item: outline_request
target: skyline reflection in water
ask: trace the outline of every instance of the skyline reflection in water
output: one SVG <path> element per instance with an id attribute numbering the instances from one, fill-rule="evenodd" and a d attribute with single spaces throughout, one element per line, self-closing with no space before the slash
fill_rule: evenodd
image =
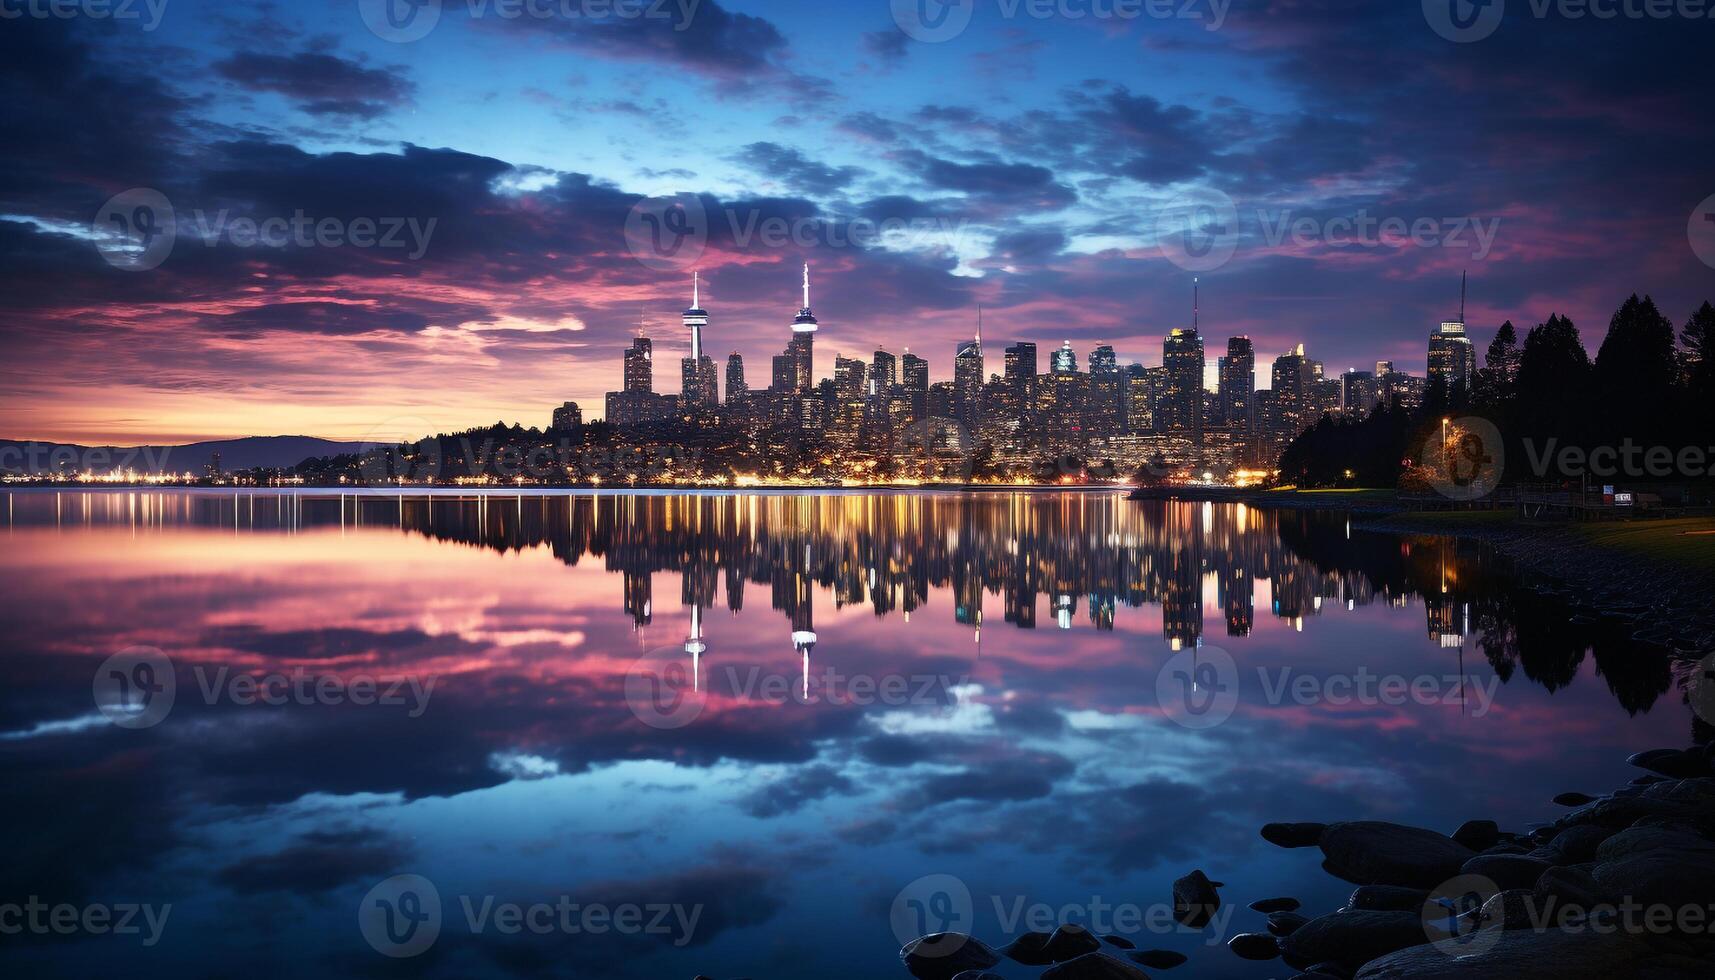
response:
<path id="1" fill-rule="evenodd" d="M 162 942 L 144 951 L 115 937 L 5 938 L 0 954 L 31 975 L 82 975 L 120 963 L 141 975 L 400 971 L 409 975 L 900 976 L 890 911 L 901 889 L 927 873 L 952 874 L 971 890 L 975 934 L 1001 944 L 1016 903 L 1160 904 L 1172 879 L 1197 866 L 1225 882 L 1230 905 L 1282 893 L 1331 910 L 1345 892 L 1300 853 L 1266 849 L 1255 832 L 1267 820 L 1398 819 L 1449 830 L 1465 819 L 1544 820 L 1552 794 L 1623 782 L 1629 751 L 1684 742 L 1692 722 L 1676 667 L 1615 624 L 1588 623 L 1476 546 L 1351 531 L 1343 518 L 1224 505 L 1131 503 L 1118 494 L 519 495 L 435 496 L 119 492 L 8 494 L 3 616 L 9 683 L 0 700 L 0 747 L 9 777 L 0 811 L 19 858 L 0 872 L 0 903 L 33 894 L 54 901 L 172 903 Z M 703 908 L 690 937 L 471 934 L 456 896 L 539 902 L 562 896 Z M 400 872 L 424 875 L 441 892 L 449 923 L 429 953 L 388 961 L 363 942 L 355 911 L 371 885 Z M 94 710 L 90 680 L 105 657 L 141 645 L 169 656 L 179 692 L 169 717 L 142 731 L 115 727 Z M 333 682 L 412 680 L 430 692 L 423 705 L 240 704 L 220 682 L 296 672 Z M 1237 704 L 1223 725 L 1182 725 L 1157 689 L 1177 650 L 1235 661 Z M 1440 696 L 1420 704 L 1280 697 L 1283 678 L 1348 679 L 1357 674 L 1445 680 Z M 641 665 L 690 673 L 699 711 L 658 726 L 627 689 Z M 1199 936 L 1135 934 L 1139 946 L 1180 949 L 1200 976 L 1268 976 Z M 1240 913 L 1216 940 L 1261 926 Z"/>

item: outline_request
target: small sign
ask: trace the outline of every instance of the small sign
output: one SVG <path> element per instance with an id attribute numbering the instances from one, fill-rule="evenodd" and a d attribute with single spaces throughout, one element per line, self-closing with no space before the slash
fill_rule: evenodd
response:
<path id="1" fill-rule="evenodd" d="M 1618 493 L 1614 495 L 1614 505 L 1620 507 L 1629 507 L 1633 505 L 1634 499 L 1634 495 L 1630 493 Z"/>

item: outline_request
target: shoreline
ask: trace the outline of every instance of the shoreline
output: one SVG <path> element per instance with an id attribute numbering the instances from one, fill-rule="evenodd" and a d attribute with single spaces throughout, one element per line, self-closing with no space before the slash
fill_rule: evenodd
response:
<path id="1" fill-rule="evenodd" d="M 1600 524 L 1520 522 L 1510 511 L 1466 511 L 1424 512 L 1407 510 L 1392 491 L 1249 491 L 1195 488 L 1188 490 L 1139 489 L 1132 500 L 1180 500 L 1239 503 L 1252 507 L 1351 514 L 1352 531 L 1446 537 L 1483 542 L 1523 571 L 1556 581 L 1567 600 L 1600 616 L 1634 624 L 1633 639 L 1667 648 L 1679 656 L 1696 659 L 1715 652 L 1715 611 L 1708 598 L 1715 593 L 1715 519 L 1656 519 Z M 1697 562 L 1663 554 L 1662 536 L 1685 533 L 1681 527 L 1709 532 L 1707 551 Z M 1635 544 L 1622 541 L 1622 535 L 1635 531 L 1645 540 Z"/>

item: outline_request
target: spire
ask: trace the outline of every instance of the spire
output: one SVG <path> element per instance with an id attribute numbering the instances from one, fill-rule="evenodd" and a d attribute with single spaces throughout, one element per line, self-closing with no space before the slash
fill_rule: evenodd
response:
<path id="1" fill-rule="evenodd" d="M 975 340 L 980 351 L 983 337 L 982 333 L 983 321 L 983 313 L 981 304 L 978 304 L 977 309 L 978 316 L 977 321 L 977 326 Z"/>
<path id="2" fill-rule="evenodd" d="M 809 266 L 806 262 L 803 269 L 803 308 L 807 310 L 811 308 L 810 297 L 810 271 Z"/>
<path id="3" fill-rule="evenodd" d="M 700 309 L 700 269 L 694 272 L 694 288 L 692 309 Z"/>
<path id="4" fill-rule="evenodd" d="M 1193 331 L 1200 330 L 1200 277 L 1194 277 L 1194 306 Z"/>
<path id="5" fill-rule="evenodd" d="M 1459 320 L 1461 324 L 1465 324 L 1466 295 L 1467 273 L 1462 270 L 1461 291 L 1461 306 Z"/>

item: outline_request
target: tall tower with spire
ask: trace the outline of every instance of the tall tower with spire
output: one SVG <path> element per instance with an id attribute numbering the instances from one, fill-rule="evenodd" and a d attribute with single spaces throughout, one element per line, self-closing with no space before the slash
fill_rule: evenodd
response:
<path id="1" fill-rule="evenodd" d="M 702 332 L 709 322 L 709 315 L 700 304 L 700 271 L 694 273 L 692 306 L 683 313 L 683 322 L 689 334 L 690 347 L 688 356 L 682 362 L 682 403 L 687 408 L 695 406 L 714 408 L 718 403 L 718 378 L 714 361 L 704 353 Z"/>
<path id="2" fill-rule="evenodd" d="M 805 264 L 803 268 L 803 306 L 798 312 L 792 324 L 792 339 L 787 348 L 786 355 L 791 364 L 795 391 L 801 394 L 809 392 L 813 386 L 813 358 L 814 338 L 820 324 L 811 310 L 809 265 Z"/>

